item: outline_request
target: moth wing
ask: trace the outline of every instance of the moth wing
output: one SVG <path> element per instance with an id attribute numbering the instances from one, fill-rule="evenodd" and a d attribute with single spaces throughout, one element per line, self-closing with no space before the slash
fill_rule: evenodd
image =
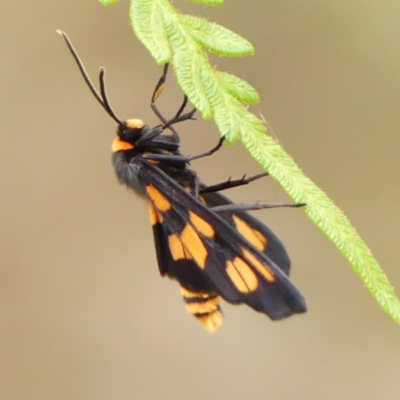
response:
<path id="1" fill-rule="evenodd" d="M 169 223 L 169 219 L 165 220 L 163 214 L 158 211 L 150 200 L 149 208 L 158 264 L 161 275 L 166 276 L 178 280 L 181 286 L 189 290 L 203 292 L 214 292 L 214 288 L 208 278 L 190 256 L 188 252 L 185 257 L 175 260 L 171 252 L 171 245 L 168 238 L 174 235 L 173 226 Z"/>
<path id="2" fill-rule="evenodd" d="M 145 190 L 150 203 L 157 214 L 160 222 L 165 228 L 168 235 L 168 245 L 171 257 L 174 262 L 184 260 L 186 265 L 195 266 L 200 272 L 199 276 L 204 276 L 208 278 L 208 283 L 227 301 L 235 304 L 244 303 L 256 310 L 265 313 L 272 319 L 280 319 L 295 313 L 306 312 L 306 307 L 304 298 L 287 276 L 266 254 L 258 250 L 222 218 L 203 204 L 156 166 L 144 160 L 140 160 L 140 166 L 138 175 L 141 185 Z M 170 258 L 168 265 L 172 265 Z"/>
<path id="3" fill-rule="evenodd" d="M 247 212 L 236 212 L 234 213 L 219 213 L 220 217 L 222 218 L 250 242 L 255 247 L 266 255 L 270 259 L 287 275 L 289 275 L 291 263 L 287 252 L 282 242 L 271 229 Z M 200 194 L 200 199 L 209 207 L 232 204 L 232 201 L 223 195 L 217 192 L 212 192 L 208 193 Z"/>

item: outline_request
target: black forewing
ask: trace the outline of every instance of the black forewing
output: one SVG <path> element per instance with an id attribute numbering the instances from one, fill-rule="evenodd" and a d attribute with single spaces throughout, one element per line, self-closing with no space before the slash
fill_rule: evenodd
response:
<path id="1" fill-rule="evenodd" d="M 162 276 L 166 275 L 174 279 L 178 280 L 183 287 L 189 290 L 200 292 L 214 292 L 213 286 L 207 277 L 197 266 L 193 260 L 188 259 L 174 260 L 171 253 L 168 242 L 168 236 L 175 232 L 171 231 L 171 225 L 155 221 L 152 226 L 159 269 Z M 192 171 L 185 168 L 185 165 L 176 168 L 175 163 L 170 163 L 167 168 L 169 179 L 178 181 L 183 187 L 193 187 L 197 175 Z M 149 207 L 155 207 L 151 205 Z"/>
<path id="2" fill-rule="evenodd" d="M 189 210 L 194 212 L 198 216 L 209 223 L 218 234 L 212 238 L 204 236 L 192 225 L 197 232 L 207 250 L 207 262 L 203 270 L 198 264 L 199 276 L 205 275 L 218 293 L 227 301 L 233 303 L 245 303 L 254 309 L 265 313 L 273 319 L 281 319 L 294 313 L 305 312 L 306 307 L 304 298 L 295 286 L 280 268 L 265 254 L 257 250 L 223 219 L 205 206 L 156 166 L 142 159 L 137 159 L 132 162 L 139 165 L 139 181 L 143 187 L 153 186 L 170 202 L 172 208 L 163 214 L 162 230 L 159 234 L 175 234 L 181 231 L 189 223 L 188 214 Z M 226 267 L 227 260 L 233 260 L 237 257 L 242 257 L 243 250 L 248 251 L 260 263 L 267 266 L 274 276 L 273 281 L 266 280 L 255 268 L 251 268 L 258 279 L 258 289 L 244 293 L 238 289 L 227 274 Z M 169 253 L 169 267 L 175 262 Z M 247 259 L 248 265 L 252 264 Z"/>
<path id="3" fill-rule="evenodd" d="M 207 292 L 212 293 L 214 292 L 214 288 L 208 277 L 204 274 L 202 270 L 198 268 L 194 261 L 190 259 L 186 259 L 174 260 L 171 253 L 168 243 L 168 236 L 173 233 L 170 224 L 158 222 L 152 225 L 158 265 L 161 275 L 166 276 L 178 280 L 181 285 L 185 288 L 197 292 Z"/>
<path id="4" fill-rule="evenodd" d="M 236 226 L 232 215 L 240 217 L 248 226 L 257 231 L 266 238 L 266 243 L 262 252 L 269 258 L 284 272 L 289 275 L 291 262 L 287 252 L 282 242 L 269 227 L 264 224 L 247 212 L 237 212 L 233 213 L 219 213 L 218 215 L 228 223 L 236 230 Z M 171 255 L 167 241 L 168 233 L 163 225 L 159 223 L 153 226 L 154 239 L 155 241 L 159 268 L 162 275 L 166 274 L 175 277 L 182 271 L 181 264 L 176 268 L 175 262 Z M 233 202 L 222 194 L 216 192 L 206 193 L 201 193 L 201 189 L 206 188 L 206 185 L 200 183 L 200 188 L 201 198 L 208 207 L 213 207 L 223 205 L 233 204 Z M 189 275 L 182 284 L 186 283 L 187 289 L 194 289 L 193 284 L 200 285 L 200 279 L 193 277 Z M 191 269 L 193 262 L 184 260 L 179 263 L 184 265 L 185 269 Z M 190 185 L 187 181 L 183 186 Z M 178 179 L 178 183 L 182 183 Z M 177 174 L 176 178 L 180 177 Z"/>

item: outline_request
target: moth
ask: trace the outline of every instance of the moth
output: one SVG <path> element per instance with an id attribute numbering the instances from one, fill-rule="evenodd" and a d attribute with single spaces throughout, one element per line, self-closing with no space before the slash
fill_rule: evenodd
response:
<path id="1" fill-rule="evenodd" d="M 118 181 L 138 193 L 146 200 L 152 227 L 159 270 L 161 275 L 177 280 L 187 310 L 211 333 L 223 323 L 221 304 L 222 299 L 232 304 L 245 304 L 257 311 L 265 314 L 273 320 L 279 320 L 306 311 L 305 299 L 289 277 L 290 261 L 284 245 L 267 226 L 247 212 L 272 206 L 261 204 L 235 204 L 219 192 L 246 184 L 267 174 L 262 174 L 249 178 L 245 177 L 208 186 L 200 181 L 195 171 L 188 164 L 197 159 L 215 154 L 223 143 L 224 137 L 209 151 L 190 157 L 180 154 L 180 137 L 175 128 L 176 124 L 193 119 L 196 109 L 185 112 L 189 100 L 186 96 L 176 115 L 169 119 L 165 118 L 156 106 L 156 100 L 164 88 L 168 69 L 167 63 L 151 97 L 151 107 L 161 123 L 151 128 L 140 119 L 121 120 L 111 107 L 106 94 L 105 70 L 101 67 L 99 77 L 100 91 L 95 88 L 70 40 L 64 32 L 58 31 L 64 38 L 91 92 L 107 113 L 117 124 L 116 136 L 112 144 L 112 162 Z M 285 204 L 282 206 L 299 206 L 304 204 Z"/>

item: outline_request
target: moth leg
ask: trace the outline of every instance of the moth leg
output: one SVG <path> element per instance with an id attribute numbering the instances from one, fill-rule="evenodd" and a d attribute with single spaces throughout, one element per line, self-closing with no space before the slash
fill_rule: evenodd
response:
<path id="1" fill-rule="evenodd" d="M 228 189 L 248 184 L 252 182 L 261 178 L 270 175 L 266 172 L 265 172 L 253 176 L 248 178 L 247 179 L 245 174 L 241 179 L 233 180 L 232 181 L 230 177 L 227 181 L 221 183 L 205 187 L 199 190 L 201 194 L 208 193 L 217 192 Z"/>
<path id="2" fill-rule="evenodd" d="M 160 77 L 154 90 L 151 99 L 151 108 L 155 114 L 159 119 L 162 123 L 166 123 L 167 119 L 161 113 L 156 105 L 156 101 L 163 91 L 165 86 L 165 83 L 167 76 L 169 65 L 167 62 L 164 66 L 162 76 Z"/>
<path id="3" fill-rule="evenodd" d="M 184 114 L 182 114 L 186 106 L 188 101 L 188 98 L 185 94 L 183 102 L 178 110 L 178 111 L 174 117 L 167 121 L 164 121 L 164 125 L 161 127 L 164 129 L 168 129 L 166 128 L 173 130 L 172 125 L 181 122 L 192 119 L 194 119 L 193 116 L 197 110 L 194 108 L 190 111 Z"/>
<path id="4" fill-rule="evenodd" d="M 225 139 L 225 136 L 222 136 L 219 140 L 217 145 L 213 148 L 208 151 L 194 156 L 188 157 L 188 161 L 190 162 L 191 161 L 209 156 L 210 156 L 219 150 L 222 146 Z"/>
<path id="5" fill-rule="evenodd" d="M 273 203 L 269 204 L 255 203 L 246 204 L 242 203 L 243 204 L 230 204 L 212 207 L 210 209 L 217 213 L 233 213 L 245 211 L 256 210 L 275 208 L 295 208 L 302 207 L 306 206 L 306 203 Z"/>
<path id="6" fill-rule="evenodd" d="M 176 123 L 191 119 L 196 111 L 196 108 L 187 113 L 182 115 L 183 112 L 188 102 L 187 96 L 185 95 L 182 103 L 174 117 L 168 120 L 167 118 L 162 115 L 156 104 L 156 101 L 163 91 L 164 89 L 168 71 L 169 67 L 168 62 L 164 67 L 162 75 L 157 83 L 152 95 L 150 104 L 153 111 L 158 118 L 162 123 L 162 130 L 167 129 L 167 128 L 171 131 L 173 136 L 179 139 L 179 135 L 173 127 L 172 125 Z"/>
<path id="7" fill-rule="evenodd" d="M 216 146 L 210 150 L 206 152 L 202 153 L 198 155 L 188 157 L 179 155 L 161 154 L 143 154 L 143 158 L 150 160 L 159 161 L 166 161 L 179 162 L 188 163 L 191 161 L 212 155 L 220 149 L 224 141 L 225 137 L 223 135 Z"/>

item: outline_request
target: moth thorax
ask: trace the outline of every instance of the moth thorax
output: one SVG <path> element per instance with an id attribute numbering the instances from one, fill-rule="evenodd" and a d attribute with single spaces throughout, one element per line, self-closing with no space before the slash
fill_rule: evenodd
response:
<path id="1" fill-rule="evenodd" d="M 139 170 L 139 166 L 136 164 L 127 162 L 126 155 L 124 152 L 117 152 L 112 154 L 112 162 L 117 179 L 120 183 L 125 185 L 129 188 L 134 190 L 137 193 L 141 195 L 145 195 L 144 194 L 142 187 L 140 184 L 138 176 Z"/>

